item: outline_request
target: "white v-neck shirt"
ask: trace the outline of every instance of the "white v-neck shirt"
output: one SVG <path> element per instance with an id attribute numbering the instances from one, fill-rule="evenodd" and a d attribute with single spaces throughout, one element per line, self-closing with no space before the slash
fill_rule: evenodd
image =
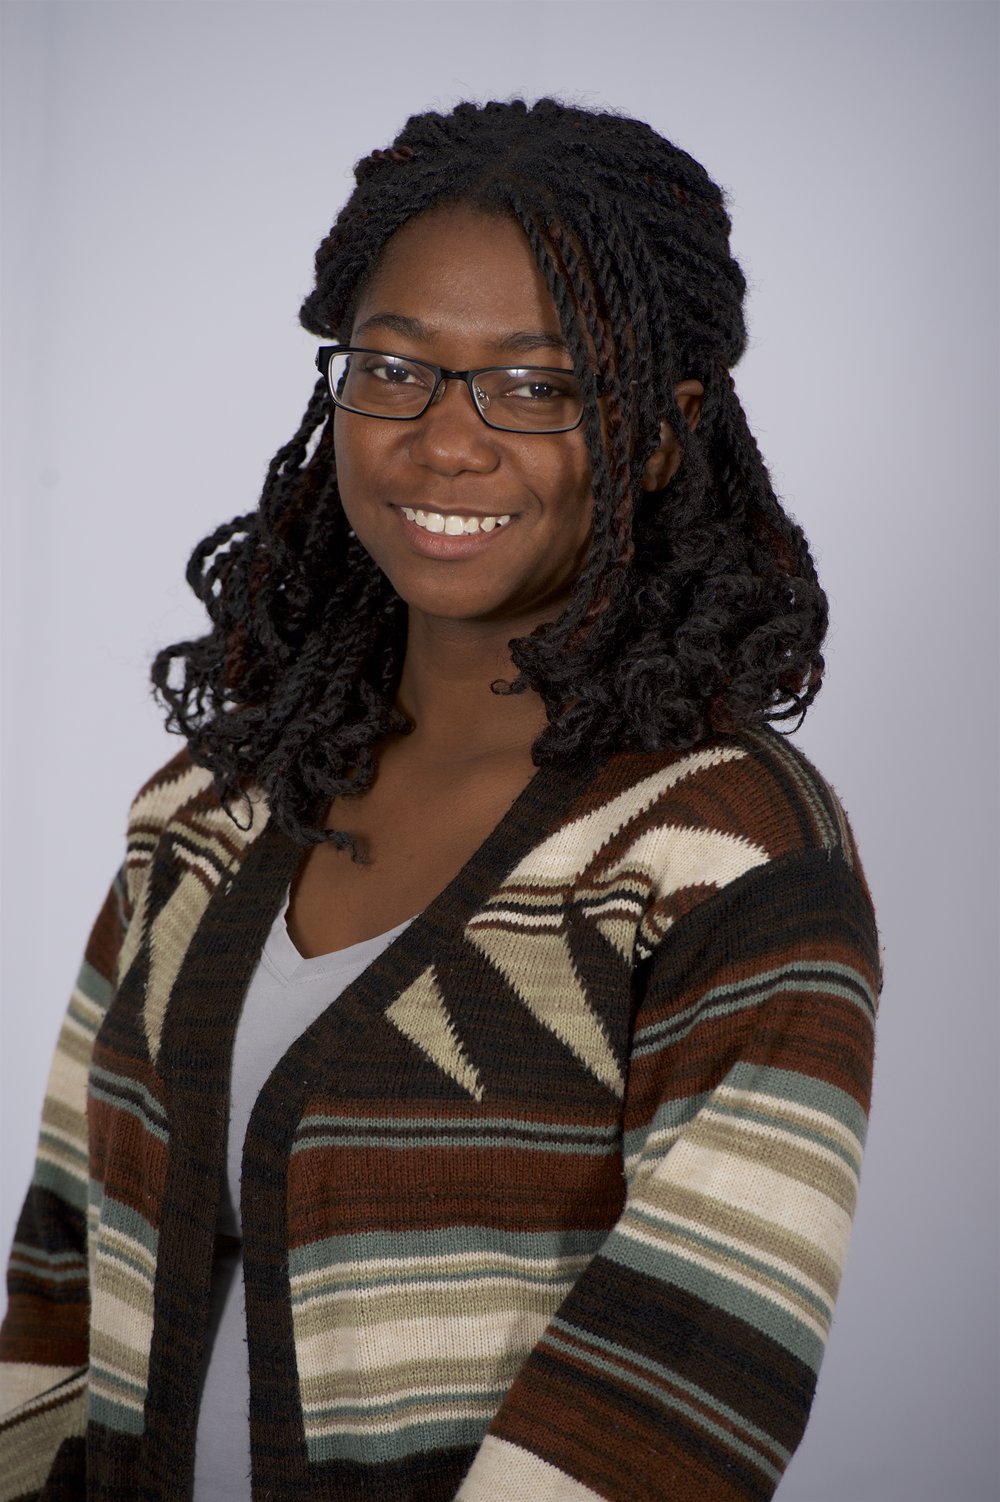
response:
<path id="1" fill-rule="evenodd" d="M 202 1391 L 196 1442 L 193 1502 L 250 1502 L 249 1385 L 242 1258 L 240 1254 L 240 1180 L 243 1145 L 251 1113 L 265 1081 L 291 1045 L 389 945 L 408 925 L 411 919 L 378 936 L 327 955 L 304 959 L 287 933 L 287 898 L 267 937 L 258 966 L 248 987 L 234 1040 L 226 1178 L 221 1199 L 213 1276 L 208 1358 Z"/>

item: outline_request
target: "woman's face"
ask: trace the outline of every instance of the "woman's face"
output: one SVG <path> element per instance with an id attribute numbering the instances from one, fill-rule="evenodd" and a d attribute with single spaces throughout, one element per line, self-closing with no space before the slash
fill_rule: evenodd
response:
<path id="1" fill-rule="evenodd" d="M 495 430 L 483 423 L 463 382 L 449 380 L 425 415 L 411 422 L 376 419 L 338 409 L 333 422 L 338 483 L 345 512 L 360 541 L 411 609 L 451 620 L 518 623 L 522 629 L 559 614 L 588 551 L 593 505 L 590 468 L 582 427 L 563 433 L 520 433 Z M 408 222 L 391 240 L 357 308 L 351 343 L 456 369 L 511 365 L 572 366 L 553 301 L 517 222 L 457 205 L 434 209 Z M 452 536 L 459 523 L 479 519 L 479 529 Z M 407 517 L 406 511 L 424 513 L 425 526 Z M 481 522 L 505 517 L 510 521 L 484 529 Z M 452 532 L 428 530 L 439 526 L 441 516 Z"/>

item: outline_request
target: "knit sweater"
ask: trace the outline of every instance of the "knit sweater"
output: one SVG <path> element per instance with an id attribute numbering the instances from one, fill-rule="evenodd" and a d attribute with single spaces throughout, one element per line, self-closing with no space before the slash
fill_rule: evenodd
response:
<path id="1" fill-rule="evenodd" d="M 880 961 L 872 906 L 846 817 L 832 789 L 785 739 L 768 730 L 716 739 L 690 751 L 618 755 L 601 764 L 541 770 L 457 877 L 286 1053 L 260 1094 L 246 1135 L 242 1184 L 254 1498 L 348 1502 L 761 1502 L 771 1496 L 806 1426 L 850 1232 L 869 1105 Z M 126 859 L 94 927 L 49 1078 L 36 1171 L 15 1236 L 0 1365 L 15 1410 L 0 1425 L 0 1497 L 168 1502 L 189 1496 L 227 1124 L 229 1059 L 243 994 L 301 854 L 253 793 L 236 823 L 216 800 L 209 775 L 181 753 L 146 785 L 131 808 Z"/>

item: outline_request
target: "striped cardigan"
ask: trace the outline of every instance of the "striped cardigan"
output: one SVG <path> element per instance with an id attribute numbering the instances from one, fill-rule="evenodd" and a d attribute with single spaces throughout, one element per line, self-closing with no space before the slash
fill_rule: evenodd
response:
<path id="1" fill-rule="evenodd" d="M 880 965 L 873 911 L 850 830 L 836 795 L 787 740 L 768 730 L 713 740 L 692 751 L 618 755 L 601 765 L 540 771 L 460 874 L 282 1058 L 257 1101 L 245 1140 L 242 1199 L 255 1498 L 403 1502 L 740 1502 L 770 1498 L 805 1426 L 844 1261 L 867 1122 Z M 13 1410 L 0 1425 L 0 1498 L 186 1499 L 190 1494 L 215 1228 L 226 1141 L 229 1059 L 242 996 L 301 854 L 252 796 L 239 826 L 218 804 L 208 775 L 181 753 L 143 788 L 130 811 L 127 858 L 94 927 L 50 1075 L 35 1176 L 16 1232 L 0 1356 Z"/>

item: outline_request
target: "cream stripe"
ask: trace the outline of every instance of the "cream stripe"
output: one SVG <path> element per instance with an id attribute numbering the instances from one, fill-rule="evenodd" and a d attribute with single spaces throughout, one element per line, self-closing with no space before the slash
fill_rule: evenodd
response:
<path id="1" fill-rule="evenodd" d="M 84 1187 L 89 1183 L 84 1151 L 80 1143 L 75 1144 L 75 1151 L 69 1150 L 60 1151 L 59 1144 L 42 1141 L 39 1145 L 37 1156 L 38 1163 L 46 1163 L 59 1170 L 67 1173 Z"/>
<path id="2" fill-rule="evenodd" d="M 734 1088 L 723 1084 L 716 1091 L 714 1097 L 716 1101 L 745 1109 L 754 1114 L 765 1116 L 771 1121 L 796 1125 L 836 1142 L 860 1165 L 862 1158 L 862 1146 L 854 1132 L 841 1121 L 827 1112 L 769 1094 Z M 745 1121 L 745 1125 L 761 1130 L 765 1129 L 759 1122 Z"/>
<path id="3" fill-rule="evenodd" d="M 726 1280 L 766 1299 L 812 1330 L 822 1340 L 826 1340 L 829 1328 L 829 1317 L 820 1319 L 814 1306 L 783 1284 L 748 1270 L 742 1265 L 684 1241 L 669 1233 L 659 1233 L 654 1229 L 629 1220 L 619 1225 L 617 1233 L 630 1241 L 662 1251 L 666 1248 L 680 1260 L 702 1268 L 717 1277 L 722 1275 Z M 816 1290 L 825 1306 L 830 1309 L 833 1303 L 828 1296 Z"/>
<path id="4" fill-rule="evenodd" d="M 449 1286 L 422 1284 L 393 1289 L 381 1285 L 371 1290 L 354 1289 L 330 1294 L 319 1294 L 305 1302 L 296 1305 L 294 1319 L 297 1337 L 306 1338 L 327 1329 L 348 1329 L 362 1321 L 368 1330 L 389 1322 L 450 1321 L 464 1325 L 471 1302 L 478 1317 L 494 1316 L 499 1322 L 509 1315 L 537 1314 L 544 1318 L 556 1308 L 570 1287 L 571 1280 L 567 1279 L 561 1284 L 546 1283 L 536 1287 L 496 1280 L 477 1280 L 474 1284 L 462 1283 Z"/>
<path id="5" fill-rule="evenodd" d="M 782 1304 L 787 1300 L 813 1320 L 817 1319 L 814 1306 L 804 1299 L 799 1299 L 787 1283 L 796 1284 L 832 1311 L 839 1269 L 831 1267 L 833 1287 L 827 1287 L 808 1276 L 801 1266 L 755 1245 L 722 1235 L 712 1236 L 706 1221 L 689 1221 L 679 1215 L 671 1218 L 671 1223 L 654 1226 L 626 1215 L 617 1227 L 617 1234 L 650 1247 L 666 1248 L 687 1262 L 694 1262 L 744 1287 L 756 1287 Z M 768 1277 L 766 1270 L 746 1267 L 746 1256 L 773 1269 L 776 1277 Z M 722 1243 L 718 1250 L 703 1244 L 706 1237 Z M 691 1239 L 684 1235 L 685 1229 L 691 1231 Z"/>
<path id="6" fill-rule="evenodd" d="M 529 1451 L 488 1433 L 482 1443 L 472 1466 L 456 1495 L 455 1502 L 499 1502 L 503 1498 L 513 1502 L 567 1502 L 605 1502 L 601 1495 Z"/>
<path id="7" fill-rule="evenodd" d="M 201 872 L 214 890 L 221 878 L 218 862 L 203 855 L 196 854 L 179 841 L 174 841 L 173 847 L 178 863 L 193 873 Z M 217 846 L 212 846 L 218 855 L 224 858 L 229 854 Z"/>
<path id="8" fill-rule="evenodd" d="M 6 1415 L 18 1407 L 43 1394 L 58 1383 L 71 1376 L 77 1367 L 38 1365 L 32 1363 L 10 1362 L 0 1362 L 0 1415 Z"/>
<path id="9" fill-rule="evenodd" d="M 751 870 L 769 862 L 768 851 L 741 837 L 713 830 L 657 826 L 646 831 L 629 849 L 623 858 L 631 867 L 642 866 L 647 870 L 658 897 L 668 896 L 690 886 L 704 885 L 723 887 Z"/>
<path id="10" fill-rule="evenodd" d="M 851 1226 L 851 1215 L 822 1190 L 789 1178 L 783 1174 L 756 1162 L 748 1172 L 748 1164 L 739 1155 L 717 1151 L 694 1143 L 688 1134 L 678 1142 L 665 1162 L 670 1178 L 677 1180 L 683 1188 L 768 1221 L 789 1232 L 809 1239 L 843 1265 Z"/>
<path id="11" fill-rule="evenodd" d="M 534 914 L 509 908 L 485 906 L 467 926 L 470 931 L 492 926 L 508 925 L 516 929 L 533 929 L 561 933 L 565 925 L 565 911 L 554 912 L 549 906 L 546 911 Z"/>
<path id="12" fill-rule="evenodd" d="M 167 781 L 159 782 L 136 798 L 130 809 L 129 824 L 160 822 L 170 817 L 181 805 L 212 785 L 212 774 L 208 769 L 192 765 L 185 771 Z"/>
<path id="13" fill-rule="evenodd" d="M 557 885 L 569 881 L 576 882 L 580 872 L 609 840 L 638 819 L 663 793 L 684 779 L 710 767 L 744 759 L 747 754 L 742 748 L 722 747 L 692 753 L 629 787 L 605 804 L 566 824 L 530 851 L 504 884 L 505 889 L 523 882 Z"/>
<path id="14" fill-rule="evenodd" d="M 472 1314 L 464 1318 L 413 1320 L 354 1328 L 354 1340 L 350 1340 L 345 1331 L 334 1332 L 329 1328 L 299 1340 L 296 1320 L 296 1343 L 300 1379 L 303 1383 L 323 1373 L 365 1371 L 411 1363 L 442 1361 L 454 1365 L 462 1352 L 475 1353 L 520 1351 L 523 1359 L 545 1329 L 554 1306 L 543 1312 L 515 1311 L 506 1320 Z"/>
<path id="15" fill-rule="evenodd" d="M 798 1282 L 813 1289 L 824 1301 L 833 1302 L 841 1267 L 827 1252 L 802 1236 L 783 1231 L 763 1219 L 727 1209 L 717 1201 L 707 1201 L 703 1196 L 682 1190 L 679 1185 L 661 1185 L 662 1194 L 638 1197 L 631 1202 L 620 1225 L 635 1223 L 645 1234 L 669 1238 L 677 1233 L 721 1243 L 734 1251 L 767 1263 L 777 1270 L 785 1270 Z"/>
<path id="16" fill-rule="evenodd" d="M 455 1401 L 458 1396 L 508 1389 L 528 1352 L 518 1346 L 484 1355 L 456 1357 L 452 1355 L 435 1363 L 422 1354 L 412 1360 L 385 1366 L 374 1372 L 363 1371 L 358 1367 L 324 1369 L 308 1377 L 300 1377 L 300 1389 L 304 1403 L 313 1411 L 335 1400 L 356 1405 L 369 1400 L 376 1404 L 391 1404 L 407 1394 L 418 1394 L 430 1401 L 436 1393 L 444 1401 Z"/>
<path id="17" fill-rule="evenodd" d="M 153 1327 L 152 1314 L 135 1307 L 128 1301 L 118 1297 L 106 1285 L 97 1290 L 93 1305 L 91 1332 L 92 1336 L 92 1359 L 112 1367 L 119 1365 L 131 1376 L 143 1382 L 146 1375 Z"/>
<path id="18" fill-rule="evenodd" d="M 13 1414 L 4 1420 L 0 1442 L 3 1452 L 3 1470 L 0 1476 L 0 1502 L 12 1502 L 36 1495 L 44 1485 L 54 1456 L 66 1438 L 83 1435 L 86 1423 L 86 1372 L 73 1384 L 68 1383 L 62 1392 L 48 1400 L 43 1396 L 36 1401 L 29 1400 L 22 1412 Z"/>
<path id="19" fill-rule="evenodd" d="M 765 1169 L 812 1190 L 817 1190 L 852 1214 L 857 1200 L 859 1174 L 830 1149 L 804 1140 L 800 1137 L 770 1128 L 751 1129 L 751 1123 L 727 1121 L 706 1110 L 690 1127 L 686 1137 L 688 1142 L 734 1160 L 739 1159 L 743 1165 L 743 1176 Z"/>

